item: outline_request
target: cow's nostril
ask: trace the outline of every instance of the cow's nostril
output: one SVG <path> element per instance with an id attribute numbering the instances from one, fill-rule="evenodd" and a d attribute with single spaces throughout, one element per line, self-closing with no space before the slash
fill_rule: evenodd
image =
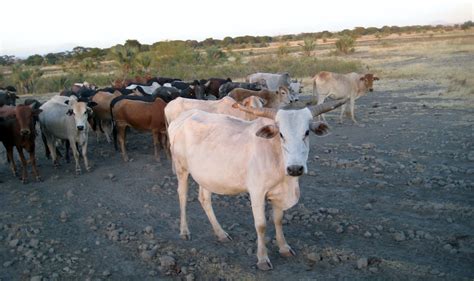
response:
<path id="1" fill-rule="evenodd" d="M 304 171 L 304 167 L 299 165 L 292 165 L 287 167 L 287 171 L 288 175 L 293 176 L 300 176 L 302 175 Z"/>
<path id="2" fill-rule="evenodd" d="M 374 92 L 373 91 L 372 87 L 371 89 L 369 89 L 370 92 Z"/>
<path id="3" fill-rule="evenodd" d="M 26 129 L 22 129 L 24 130 L 21 130 L 21 134 L 24 135 L 29 135 L 30 134 L 30 130 Z"/>
<path id="4" fill-rule="evenodd" d="M 84 129 L 84 126 L 77 126 L 77 128 L 80 132 L 81 131 Z"/>

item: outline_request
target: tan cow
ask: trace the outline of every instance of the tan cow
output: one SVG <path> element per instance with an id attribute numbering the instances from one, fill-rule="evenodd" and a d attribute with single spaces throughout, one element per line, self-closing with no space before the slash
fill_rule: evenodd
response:
<path id="1" fill-rule="evenodd" d="M 328 133 L 327 123 L 313 121 L 313 117 L 333 109 L 348 100 L 342 100 L 305 108 L 298 110 L 281 110 L 265 108 L 247 108 L 237 103 L 233 105 L 241 110 L 260 117 L 252 121 L 246 121 L 228 115 L 210 113 L 195 109 L 184 112 L 168 126 L 168 131 L 174 168 L 177 176 L 181 218 L 180 223 L 180 236 L 184 239 L 190 239 L 186 215 L 188 185 L 187 180 L 190 174 L 199 185 L 199 200 L 219 241 L 225 241 L 231 239 L 218 222 L 212 207 L 212 193 L 230 195 L 234 195 L 244 192 L 249 192 L 257 236 L 257 267 L 262 270 L 272 269 L 265 244 L 265 231 L 266 227 L 265 206 L 268 198 L 273 207 L 273 220 L 275 224 L 276 238 L 280 254 L 285 257 L 293 256 L 295 253 L 285 240 L 282 228 L 283 211 L 292 207 L 298 202 L 300 194 L 298 178 L 307 170 L 307 160 L 309 152 L 309 135 L 310 131 L 320 136 Z M 213 172 L 209 173 L 211 167 Z"/>
<path id="2" fill-rule="evenodd" d="M 334 99 L 342 99 L 349 98 L 350 114 L 354 123 L 357 123 L 354 116 L 355 100 L 364 95 L 369 91 L 373 92 L 373 82 L 380 79 L 372 74 L 366 74 L 364 75 L 356 73 L 341 74 L 323 71 L 314 76 L 313 81 L 313 95 L 317 95 L 318 104 L 322 104 L 327 97 L 330 97 Z M 346 110 L 346 103 L 341 108 L 340 123 L 342 123 L 344 113 Z M 325 120 L 324 115 L 321 115 L 324 121 Z"/>
<path id="3" fill-rule="evenodd" d="M 110 107 L 111 102 L 114 98 L 122 95 L 120 91 L 115 91 L 113 94 L 108 92 L 97 92 L 92 98 L 93 103 L 94 102 L 98 104 L 93 107 L 94 117 L 93 115 L 94 122 L 102 128 L 106 138 L 107 142 L 109 143 L 111 142 L 110 135 L 112 132 L 112 121 Z"/>
<path id="4" fill-rule="evenodd" d="M 267 101 L 266 102 L 265 107 L 270 108 L 280 108 L 290 103 L 289 92 L 288 88 L 284 87 L 280 87 L 277 91 L 271 91 L 264 89 L 259 91 L 255 91 L 239 88 L 233 90 L 227 95 L 238 102 L 240 102 L 250 96 L 257 96 Z"/>

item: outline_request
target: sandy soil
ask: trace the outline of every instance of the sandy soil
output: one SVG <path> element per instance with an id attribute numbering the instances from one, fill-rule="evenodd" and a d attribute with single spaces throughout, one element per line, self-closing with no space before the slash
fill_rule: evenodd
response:
<path id="1" fill-rule="evenodd" d="M 325 138 L 311 137 L 309 173 L 300 178 L 302 196 L 299 204 L 286 212 L 284 229 L 288 242 L 297 252 L 296 258 L 279 257 L 271 221 L 267 230 L 269 254 L 275 269 L 269 272 L 258 271 L 255 266 L 256 237 L 248 196 L 244 194 L 235 197 L 215 196 L 214 205 L 217 217 L 234 240 L 224 244 L 217 242 L 209 222 L 197 199 L 197 185 L 191 184 L 188 211 L 192 241 L 182 241 L 179 237 L 179 212 L 175 178 L 172 173 L 169 161 L 162 155 L 162 164 L 153 160 L 151 134 L 129 133 L 128 152 L 133 161 L 125 163 L 111 145 L 90 135 L 89 155 L 93 170 L 76 177 L 73 163 L 68 164 L 63 161 L 60 169 L 54 169 L 51 162 L 45 158 L 43 146 L 38 139 L 37 156 L 44 182 L 23 184 L 11 174 L 0 152 L 0 280 L 153 280 L 157 279 L 214 280 L 355 280 L 364 279 L 387 280 L 472 280 L 474 276 L 474 140 L 474 107 L 441 106 L 446 103 L 459 104 L 466 100 L 449 98 L 439 94 L 448 92 L 448 86 L 428 79 L 383 78 L 376 85 L 376 91 L 358 100 L 355 114 L 362 126 L 355 126 L 348 119 L 341 125 L 336 122 L 339 112 L 327 114 L 333 133 Z"/>

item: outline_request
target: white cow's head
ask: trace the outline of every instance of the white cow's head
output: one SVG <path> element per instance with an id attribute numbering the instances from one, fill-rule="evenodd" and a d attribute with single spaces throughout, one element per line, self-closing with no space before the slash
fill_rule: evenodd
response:
<path id="1" fill-rule="evenodd" d="M 98 104 L 94 102 L 88 102 L 88 103 L 76 100 L 75 98 L 71 98 L 71 99 L 65 101 L 65 104 L 68 104 L 70 107 L 66 113 L 66 115 L 73 117 L 74 117 L 75 122 L 77 130 L 81 131 L 85 129 L 87 125 L 87 121 L 89 116 L 92 114 L 92 109 L 90 108 Z"/>
<path id="2" fill-rule="evenodd" d="M 323 122 L 313 121 L 313 117 L 331 110 L 332 110 L 348 101 L 346 100 L 328 102 L 320 105 L 308 107 L 297 110 L 278 110 L 267 108 L 250 108 L 237 104 L 233 104 L 242 110 L 261 117 L 266 117 L 275 120 L 275 124 L 267 125 L 259 129 L 256 133 L 257 136 L 270 139 L 278 136 L 280 139 L 281 147 L 286 174 L 290 176 L 300 176 L 307 171 L 307 161 L 310 147 L 309 144 L 309 135 L 310 131 L 319 136 L 327 135 L 329 130 L 327 123 Z"/>

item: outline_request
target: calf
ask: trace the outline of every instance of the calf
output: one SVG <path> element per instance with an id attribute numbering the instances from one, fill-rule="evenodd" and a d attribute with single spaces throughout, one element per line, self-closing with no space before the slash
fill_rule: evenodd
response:
<path id="1" fill-rule="evenodd" d="M 14 175 L 15 177 L 17 175 L 17 171 L 13 155 L 13 147 L 16 147 L 22 164 L 22 174 L 21 179 L 23 183 L 27 183 L 27 162 L 23 153 L 24 148 L 29 154 L 29 159 L 32 166 L 33 173 L 37 181 L 41 180 L 36 164 L 35 149 L 35 140 L 36 134 L 34 118 L 42 111 L 39 109 L 34 109 L 34 105 L 22 105 L 12 106 L 6 105 L 1 107 L 0 108 L 0 124 L 0 140 L 3 144 L 7 152 L 7 157 Z"/>
<path id="2" fill-rule="evenodd" d="M 231 91 L 228 96 L 239 102 L 246 98 L 250 96 L 257 96 L 267 101 L 266 102 L 265 107 L 272 108 L 280 108 L 290 103 L 288 89 L 284 87 L 280 87 L 277 91 L 270 91 L 265 89 L 258 91 L 254 91 L 243 89 L 238 88 Z"/>
<path id="3" fill-rule="evenodd" d="M 121 92 L 115 91 L 114 93 L 104 92 L 98 92 L 92 97 L 92 101 L 96 103 L 97 105 L 93 107 L 93 114 L 94 124 L 98 125 L 101 132 L 103 132 L 105 136 L 108 143 L 111 143 L 110 135 L 112 132 L 112 120 L 110 108 L 111 103 L 113 99 L 117 97 L 122 96 Z"/>
<path id="4" fill-rule="evenodd" d="M 243 82 L 245 83 L 237 82 L 228 82 L 219 87 L 219 98 L 221 98 L 225 96 L 234 89 L 239 88 L 255 91 L 261 90 L 262 89 L 262 85 L 258 82 L 254 83 L 249 83 Z"/>
<path id="5" fill-rule="evenodd" d="M 151 100 L 144 100 L 139 97 L 127 97 L 115 100 L 113 100 L 111 104 L 111 111 L 114 124 L 113 132 L 115 148 L 117 149 L 117 133 L 120 144 L 123 159 L 125 162 L 130 161 L 125 148 L 126 129 L 128 126 L 140 131 L 151 131 L 153 136 L 154 150 L 155 159 L 160 162 L 158 146 L 160 142 L 162 147 L 165 147 L 166 143 L 166 132 L 164 110 L 166 104 L 162 99 L 158 98 Z"/>
<path id="6" fill-rule="evenodd" d="M 90 171 L 91 168 L 89 164 L 87 155 L 88 133 L 89 127 L 87 122 L 88 118 L 92 113 L 91 107 L 95 106 L 96 102 L 85 102 L 79 101 L 74 97 L 69 97 L 55 96 L 41 106 L 42 112 L 39 116 L 40 127 L 46 139 L 47 144 L 52 156 L 54 166 L 57 168 L 58 164 L 55 144 L 57 140 L 68 140 L 72 149 L 76 168 L 76 174 L 81 174 L 81 169 L 79 159 L 78 144 L 82 149 L 82 154 L 86 170 Z"/>
<path id="7" fill-rule="evenodd" d="M 357 123 L 354 116 L 355 100 L 364 95 L 369 91 L 373 92 L 373 82 L 380 79 L 372 74 L 366 74 L 364 75 L 353 72 L 348 74 L 341 74 L 323 71 L 314 76 L 313 81 L 313 95 L 317 95 L 318 104 L 322 104 L 327 97 L 330 97 L 337 100 L 349 98 L 350 114 L 353 122 Z M 340 123 L 342 123 L 344 113 L 346 110 L 346 103 L 341 108 Z M 322 115 L 323 120 L 325 120 L 324 115 Z"/>

